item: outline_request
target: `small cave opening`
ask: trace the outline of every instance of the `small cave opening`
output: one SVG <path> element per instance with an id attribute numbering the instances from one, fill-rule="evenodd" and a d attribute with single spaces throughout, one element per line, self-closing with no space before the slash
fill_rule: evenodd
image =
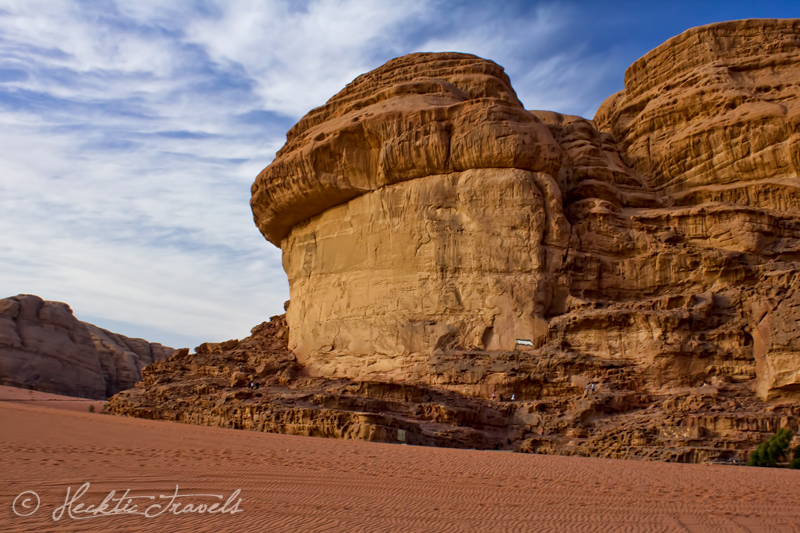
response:
<path id="1" fill-rule="evenodd" d="M 485 329 L 482 335 L 481 344 L 482 342 L 483 349 L 487 350 L 494 336 L 493 327 L 490 326 Z"/>
<path id="2" fill-rule="evenodd" d="M 743 333 L 743 337 L 744 343 L 743 341 L 743 346 L 752 346 L 753 344 L 753 338 L 752 336 L 749 332 L 745 331 Z"/>

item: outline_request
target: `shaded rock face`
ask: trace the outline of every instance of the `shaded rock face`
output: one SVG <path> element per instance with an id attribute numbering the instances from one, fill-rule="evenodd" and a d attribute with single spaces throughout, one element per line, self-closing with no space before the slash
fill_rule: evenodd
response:
<path id="1" fill-rule="evenodd" d="M 658 199 L 658 209 L 634 211 L 632 222 L 650 226 L 669 246 L 656 248 L 660 259 L 675 255 L 672 247 L 701 259 L 690 272 L 678 270 L 659 290 L 663 293 L 712 291 L 714 305 L 721 307 L 709 316 L 722 323 L 715 331 L 729 330 L 727 341 L 714 341 L 719 365 L 726 365 L 734 349 L 755 359 L 756 389 L 763 398 L 798 397 L 800 382 L 795 378 L 800 356 L 792 340 L 799 314 L 793 303 L 798 285 L 798 252 L 800 248 L 800 196 L 798 176 L 798 139 L 800 135 L 800 20 L 753 20 L 724 23 L 692 29 L 653 50 L 626 71 L 626 89 L 606 100 L 594 118 L 599 129 L 612 132 L 627 165 L 641 176 Z M 692 335 L 691 341 L 715 340 Z"/>
<path id="2" fill-rule="evenodd" d="M 159 344 L 119 335 L 78 320 L 68 305 L 58 302 L 45 301 L 35 295 L 20 295 L 0 300 L 0 384 L 80 397 L 103 399 L 129 388 L 142 379 L 142 368 L 146 365 L 170 356 L 174 350 Z"/>
<path id="3" fill-rule="evenodd" d="M 563 352 L 536 359 L 519 352 L 441 353 L 431 365 L 431 385 L 420 381 L 356 380 L 344 378 L 311 377 L 287 346 L 289 332 L 284 315 L 257 326 L 246 340 L 202 344 L 195 353 L 179 349 L 169 359 L 146 366 L 141 383 L 110 398 L 109 409 L 112 414 L 227 428 L 311 436 L 434 446 L 682 462 L 745 460 L 748 453 L 782 426 L 800 430 L 800 404 L 767 405 L 748 392 L 748 382 L 727 383 L 717 378 L 701 387 L 675 387 L 657 391 L 648 386 L 647 369 L 635 361 L 615 360 Z M 594 379 L 595 391 L 587 390 L 589 375 Z"/>
<path id="4" fill-rule="evenodd" d="M 321 108 L 313 110 L 288 133 L 286 144 L 253 184 L 251 203 L 257 225 L 268 240 L 281 247 L 291 290 L 289 347 L 312 375 L 417 381 L 458 387 L 458 379 L 436 377 L 436 362 L 452 354 L 481 352 L 492 358 L 519 347 L 531 362 L 543 357 L 576 355 L 637 364 L 651 387 L 698 385 L 712 379 L 752 385 L 763 399 L 800 398 L 796 328 L 800 233 L 798 94 L 800 83 L 800 20 L 748 20 L 694 28 L 656 48 L 627 70 L 624 90 L 606 100 L 593 121 L 551 112 L 525 111 L 499 65 L 465 54 L 414 54 L 396 59 L 355 80 Z M 498 371 L 492 382 L 512 379 Z M 516 346 L 517 339 L 530 341 L 530 347 Z"/>

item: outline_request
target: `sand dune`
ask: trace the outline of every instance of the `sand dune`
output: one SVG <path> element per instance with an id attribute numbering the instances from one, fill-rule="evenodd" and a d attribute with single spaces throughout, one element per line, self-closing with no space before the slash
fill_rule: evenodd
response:
<path id="1" fill-rule="evenodd" d="M 253 531 L 672 531 L 711 532 L 800 531 L 800 472 L 727 466 L 686 465 L 427 448 L 256 433 L 125 418 L 77 410 L 52 409 L 69 404 L 67 400 L 32 403 L 28 391 L 21 392 L 20 402 L 0 401 L 2 484 L 0 488 L 0 531 L 190 531 L 194 532 Z M 174 493 L 176 484 L 180 494 L 210 493 L 227 499 L 240 488 L 238 514 L 164 514 L 150 519 L 137 515 L 100 516 L 82 520 L 70 519 L 66 510 L 59 521 L 53 521 L 53 512 L 86 481 L 92 485 L 77 503 L 99 504 L 111 490 L 143 497 Z M 12 504 L 23 491 L 35 491 L 41 500 L 38 510 L 26 518 L 15 515 Z M 178 501 L 212 504 L 212 498 L 186 497 Z M 32 510 L 35 499 L 24 503 L 17 499 L 17 511 Z"/>

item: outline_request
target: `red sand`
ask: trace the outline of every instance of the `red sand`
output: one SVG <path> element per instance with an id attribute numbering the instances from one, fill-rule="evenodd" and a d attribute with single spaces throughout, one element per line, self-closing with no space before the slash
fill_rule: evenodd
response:
<path id="1" fill-rule="evenodd" d="M 65 396 L 6 386 L 0 386 L 0 402 L 12 402 L 20 404 L 33 405 L 38 405 L 76 411 L 88 412 L 90 406 L 94 406 L 94 412 L 102 412 L 105 401 L 95 400 Z"/>
<path id="2" fill-rule="evenodd" d="M 82 400 L 66 399 L 27 405 L 0 400 L 0 472 L 0 531 L 189 531 L 193 532 L 258 531 L 671 531 L 711 532 L 800 531 L 800 471 L 724 466 L 688 465 L 440 449 L 257 433 L 124 418 L 78 410 L 52 409 Z M 166 514 L 153 518 L 134 515 L 100 516 L 82 520 L 70 519 L 66 514 L 55 523 L 52 512 L 65 503 L 68 486 L 72 494 L 86 481 L 92 484 L 79 503 L 98 505 L 111 490 L 145 496 L 172 494 L 178 484 L 180 494 L 213 493 L 227 498 L 240 488 L 239 514 Z M 12 503 L 23 491 L 36 491 L 41 501 L 38 510 L 26 518 L 13 514 Z M 181 501 L 198 504 L 213 500 L 187 497 Z M 28 391 L 21 392 L 23 401 L 31 403 Z M 17 509 L 25 512 L 21 497 Z"/>

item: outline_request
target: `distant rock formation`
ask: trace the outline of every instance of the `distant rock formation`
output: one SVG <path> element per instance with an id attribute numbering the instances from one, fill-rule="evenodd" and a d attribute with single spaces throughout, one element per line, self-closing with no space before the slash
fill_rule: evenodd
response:
<path id="1" fill-rule="evenodd" d="M 144 366 L 172 355 L 174 349 L 140 339 L 126 337 L 78 320 L 68 305 L 60 302 L 45 301 L 35 295 L 19 295 L 0 300 L 0 384 L 86 398 L 104 399 L 133 386 L 142 379 L 142 370 Z"/>
<path id="2" fill-rule="evenodd" d="M 310 112 L 287 134 L 287 143 L 253 183 L 251 204 L 258 227 L 269 241 L 281 246 L 291 290 L 289 347 L 312 374 L 331 377 L 411 379 L 438 384 L 434 363 L 443 353 L 515 351 L 518 339 L 532 346 L 533 359 L 562 351 L 637 362 L 651 373 L 653 386 L 699 384 L 714 377 L 732 381 L 754 380 L 761 398 L 800 397 L 800 344 L 795 333 L 800 265 L 800 98 L 800 20 L 752 20 L 721 23 L 690 30 L 653 50 L 628 69 L 625 89 L 603 103 L 594 122 L 556 113 L 524 110 L 500 66 L 471 55 L 422 53 L 401 57 L 359 77 L 323 106 Z"/>

